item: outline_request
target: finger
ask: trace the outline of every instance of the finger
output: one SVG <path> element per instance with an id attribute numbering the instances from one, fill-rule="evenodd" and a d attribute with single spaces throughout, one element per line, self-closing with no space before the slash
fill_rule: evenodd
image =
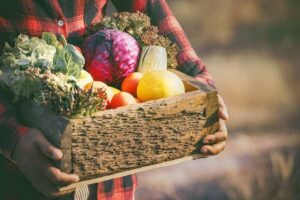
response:
<path id="1" fill-rule="evenodd" d="M 228 120 L 229 118 L 228 110 L 226 104 L 225 104 L 223 99 L 218 93 L 219 112 L 218 111 L 219 117 L 220 118 L 224 120 Z"/>
<path id="2" fill-rule="evenodd" d="M 225 121 L 221 119 L 219 119 L 219 127 L 218 132 L 226 132 L 227 134 L 227 129 Z"/>
<path id="3" fill-rule="evenodd" d="M 220 119 L 227 120 L 229 119 L 229 116 L 228 111 L 222 108 L 219 108 L 218 115 Z"/>
<path id="4" fill-rule="evenodd" d="M 225 141 L 227 138 L 228 137 L 227 132 L 216 132 L 216 133 L 209 135 L 206 136 L 203 140 L 203 144 L 215 144 Z"/>
<path id="5" fill-rule="evenodd" d="M 47 177 L 51 180 L 51 182 L 57 185 L 66 185 L 77 182 L 79 181 L 79 177 L 76 175 L 72 174 L 68 174 L 60 171 L 59 169 L 52 166 L 47 167 L 47 168 L 45 173 Z"/>
<path id="6" fill-rule="evenodd" d="M 219 128 L 217 132 L 213 134 L 208 135 L 204 137 L 203 142 L 205 144 L 213 144 L 226 140 L 228 137 L 227 128 L 225 122 L 225 121 L 220 119 L 219 122 Z"/>
<path id="7" fill-rule="evenodd" d="M 36 143 L 39 148 L 42 152 L 43 153 L 49 158 L 55 160 L 59 160 L 61 159 L 63 155 L 60 149 L 59 149 L 54 146 L 49 142 L 48 141 L 42 134 L 38 134 L 38 137 L 36 139 Z"/>
<path id="8" fill-rule="evenodd" d="M 216 155 L 220 153 L 221 151 L 225 149 L 226 144 L 224 140 L 223 142 L 212 145 L 206 145 L 202 147 L 201 146 L 200 152 L 204 154 L 204 156 Z"/>

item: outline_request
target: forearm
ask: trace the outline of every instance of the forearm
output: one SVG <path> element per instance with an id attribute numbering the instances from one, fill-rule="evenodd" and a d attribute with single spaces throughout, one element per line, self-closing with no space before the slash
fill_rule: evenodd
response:
<path id="1" fill-rule="evenodd" d="M 2 92 L 4 91 L 0 91 L 0 150 L 3 155 L 10 159 L 11 159 L 12 154 L 16 145 L 19 140 L 19 138 L 27 132 L 28 128 L 19 124 L 19 123 L 16 116 L 17 116 L 16 110 L 15 110 L 13 105 L 10 103 L 10 99 Z"/>
<path id="2" fill-rule="evenodd" d="M 114 0 L 113 1 L 119 11 L 125 11 L 134 12 L 139 11 L 147 14 L 151 19 L 152 24 L 158 27 L 161 34 L 169 38 L 173 42 L 177 44 L 179 48 L 179 52 L 177 56 L 177 60 L 179 64 L 178 69 L 188 75 L 196 77 L 200 81 L 210 85 L 214 86 L 214 82 L 211 77 L 207 69 L 207 67 L 204 63 L 196 54 L 185 34 L 182 28 L 174 16 L 171 10 L 167 4 L 165 0 L 158 0 L 154 1 L 146 0 L 124 0 L 120 1 Z"/>

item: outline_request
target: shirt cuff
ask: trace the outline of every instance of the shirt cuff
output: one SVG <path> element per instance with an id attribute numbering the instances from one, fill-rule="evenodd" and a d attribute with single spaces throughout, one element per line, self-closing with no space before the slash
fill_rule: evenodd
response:
<path id="1" fill-rule="evenodd" d="M 192 48 L 188 47 L 183 49 L 178 53 L 177 58 L 178 61 L 180 65 L 177 70 L 179 70 L 186 74 L 195 78 L 199 81 L 214 88 L 216 88 L 215 83 L 212 78 L 209 72 L 208 72 L 206 64 L 197 56 L 195 52 Z"/>
<path id="2" fill-rule="evenodd" d="M 215 90 L 216 88 L 215 83 L 211 76 L 208 72 L 204 72 L 200 74 L 199 74 L 193 77 L 196 79 L 201 82 L 214 88 Z"/>

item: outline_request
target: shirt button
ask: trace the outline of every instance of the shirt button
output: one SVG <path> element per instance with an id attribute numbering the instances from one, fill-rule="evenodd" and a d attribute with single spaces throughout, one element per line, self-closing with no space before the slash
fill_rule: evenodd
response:
<path id="1" fill-rule="evenodd" d="M 62 20 L 58 20 L 57 25 L 58 23 L 58 26 L 62 27 L 64 25 L 64 21 Z"/>

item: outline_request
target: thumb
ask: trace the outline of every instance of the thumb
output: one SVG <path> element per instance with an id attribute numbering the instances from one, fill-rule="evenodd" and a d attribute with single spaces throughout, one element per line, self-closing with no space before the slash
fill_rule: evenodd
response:
<path id="1" fill-rule="evenodd" d="M 227 121 L 229 117 L 227 109 L 221 108 L 219 108 L 219 112 L 218 113 L 220 119 L 221 117 L 221 119 L 226 121 L 226 119 Z"/>
<path id="2" fill-rule="evenodd" d="M 219 111 L 219 113 L 218 114 L 220 118 L 224 120 L 228 120 L 229 116 L 227 107 L 222 97 L 220 96 L 222 95 L 218 95 Z"/>
<path id="3" fill-rule="evenodd" d="M 61 159 L 63 155 L 61 150 L 52 145 L 45 137 L 42 133 L 37 137 L 36 138 L 36 143 L 38 147 L 41 151 L 44 154 L 49 158 L 55 160 L 59 160 Z"/>

